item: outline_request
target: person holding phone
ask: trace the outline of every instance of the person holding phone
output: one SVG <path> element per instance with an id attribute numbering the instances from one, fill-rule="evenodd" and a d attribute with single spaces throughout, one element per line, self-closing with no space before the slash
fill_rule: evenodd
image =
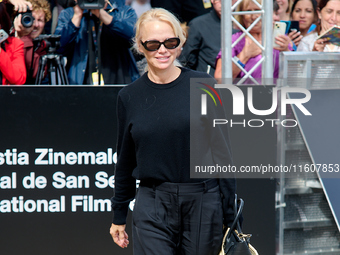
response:
<path id="1" fill-rule="evenodd" d="M 232 49 L 232 57 L 248 72 L 252 69 L 261 58 L 262 51 L 252 39 L 246 36 Z M 291 50 L 290 44 L 291 40 L 288 36 L 281 34 L 274 39 L 277 46 L 273 49 L 274 72 L 273 77 L 278 79 L 279 69 L 279 52 Z M 248 28 L 261 14 L 248 14 L 246 15 L 238 15 L 236 18 L 244 28 Z M 243 0 L 238 6 L 238 11 L 253 11 L 260 10 L 262 9 L 251 0 Z M 252 29 L 250 33 L 260 44 L 262 40 L 262 24 L 260 20 Z M 222 78 L 222 71 L 221 50 L 216 59 L 216 70 L 214 76 L 216 80 Z M 242 78 L 245 74 L 237 65 L 233 63 L 233 78 Z M 252 73 L 252 77 L 257 78 L 261 78 L 262 75 L 261 70 L 261 64 Z M 232 35 L 232 42 L 236 41 L 241 36 L 243 32 L 239 32 Z M 278 15 L 274 15 L 273 18 L 273 23 L 278 20 Z M 261 5 L 262 0 L 256 1 Z M 273 13 L 275 14 L 275 8 Z M 277 4 L 276 8 L 278 8 Z"/>
<path id="2" fill-rule="evenodd" d="M 273 48 L 276 49 L 280 50 L 280 44 L 281 42 L 281 45 L 285 45 L 282 48 L 285 48 L 285 46 L 287 43 L 292 45 L 292 44 L 287 36 L 283 36 L 286 34 L 286 30 L 287 24 L 286 22 L 280 21 L 279 12 L 278 14 L 279 6 L 275 0 L 273 2 Z M 285 51 L 283 50 L 281 50 L 281 51 Z"/>
<path id="3" fill-rule="evenodd" d="M 6 9 L 6 6 L 4 2 L 0 2 L 0 29 L 2 36 L 2 40 L 0 46 L 0 81 L 2 85 L 21 85 L 25 83 L 26 79 L 26 73 L 24 53 L 24 46 L 23 42 L 19 39 L 12 36 L 8 36 L 11 25 L 11 21 Z"/>
<path id="4" fill-rule="evenodd" d="M 318 39 L 318 36 L 322 34 L 335 25 L 340 25 L 340 0 L 320 0 L 318 7 L 318 16 L 320 21 L 317 27 L 315 32 L 311 33 L 305 37 L 303 39 L 298 47 L 297 51 L 309 51 L 330 52 L 340 52 L 340 47 L 330 43 L 325 38 L 321 39 Z"/>
<path id="5" fill-rule="evenodd" d="M 312 25 L 317 23 L 318 19 L 317 7 L 317 3 L 316 0 L 295 0 L 292 6 L 291 15 L 291 20 L 294 21 L 298 21 L 300 31 L 302 36 L 305 37 L 309 32 Z"/>
<path id="6" fill-rule="evenodd" d="M 290 19 L 290 13 L 292 2 L 294 0 L 273 0 L 274 6 L 276 2 L 277 3 L 279 7 L 277 11 L 277 16 L 278 14 L 279 18 L 280 21 L 289 23 Z M 293 49 L 295 50 L 302 38 L 301 33 L 298 31 L 289 31 L 288 34 L 289 37 L 294 44 L 294 45 Z"/>

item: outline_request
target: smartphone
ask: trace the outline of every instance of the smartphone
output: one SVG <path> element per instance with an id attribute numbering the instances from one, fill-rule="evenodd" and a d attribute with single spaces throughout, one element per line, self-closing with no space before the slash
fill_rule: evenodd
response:
<path id="1" fill-rule="evenodd" d="M 291 21 L 287 21 L 281 20 L 279 21 L 282 22 L 286 23 L 286 29 L 285 34 L 288 34 L 289 33 L 289 29 L 291 24 Z"/>
<path id="2" fill-rule="evenodd" d="M 300 31 L 299 28 L 299 21 L 281 21 L 283 20 L 279 21 L 282 22 L 286 23 L 286 32 L 284 33 L 288 34 L 293 31 Z"/>
<path id="3" fill-rule="evenodd" d="M 7 39 L 8 38 L 8 34 L 2 29 L 0 29 L 0 43 L 1 43 Z"/>
<path id="4" fill-rule="evenodd" d="M 291 21 L 289 29 L 289 30 L 288 34 L 289 33 L 293 31 L 300 31 L 299 28 L 299 21 Z"/>
<path id="5" fill-rule="evenodd" d="M 277 47 L 280 46 L 275 43 L 275 38 L 279 35 L 284 35 L 286 31 L 287 24 L 284 22 L 276 22 L 274 23 L 273 34 L 273 47 Z"/>

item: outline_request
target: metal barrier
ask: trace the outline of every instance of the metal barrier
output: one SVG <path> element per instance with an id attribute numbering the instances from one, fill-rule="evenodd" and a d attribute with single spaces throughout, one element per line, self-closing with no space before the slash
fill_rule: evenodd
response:
<path id="1" fill-rule="evenodd" d="M 339 203 L 337 198 L 334 202 L 334 190 L 329 191 L 327 182 L 315 171 L 303 171 L 294 178 L 288 178 L 283 172 L 281 175 L 280 184 L 276 193 L 277 239 L 277 255 L 324 254 L 340 254 L 340 238 L 339 227 L 335 205 Z M 319 107 L 318 102 L 320 94 L 340 94 L 340 53 L 330 53 L 282 52 L 280 58 L 280 78 L 278 82 L 278 87 L 288 87 L 305 88 L 312 92 L 313 103 L 309 104 L 320 108 L 334 103 L 336 99 L 328 97 L 330 102 L 324 97 Z M 317 164 L 317 158 L 311 140 L 307 133 L 314 132 L 315 137 L 322 136 L 338 140 L 339 134 L 328 131 L 335 128 L 332 120 L 338 121 L 332 114 L 340 111 L 339 103 L 335 103 L 339 106 L 325 111 L 320 109 L 321 114 L 327 115 L 326 118 L 330 119 L 329 123 L 320 122 L 316 121 L 315 125 L 306 125 L 296 109 L 292 107 L 287 107 L 286 119 L 295 119 L 300 125 L 286 128 L 278 125 L 278 165 L 309 166 Z M 327 153 L 334 150 L 334 146 L 330 148 L 320 148 Z M 340 149 L 335 146 L 335 150 L 339 153 Z M 340 182 L 340 178 L 334 181 Z"/>
<path id="2" fill-rule="evenodd" d="M 280 71 L 279 76 L 281 79 L 282 84 L 277 84 L 281 86 L 300 87 L 311 89 L 321 89 L 340 88 L 340 53 L 308 52 L 280 52 Z"/>

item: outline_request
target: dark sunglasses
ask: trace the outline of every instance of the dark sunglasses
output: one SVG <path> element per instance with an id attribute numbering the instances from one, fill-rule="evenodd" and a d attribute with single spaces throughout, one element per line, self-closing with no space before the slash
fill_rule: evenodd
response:
<path id="1" fill-rule="evenodd" d="M 149 51 L 154 51 L 158 50 L 161 46 L 163 44 L 165 48 L 170 49 L 174 49 L 178 47 L 180 43 L 180 39 L 177 37 L 172 37 L 174 38 L 169 38 L 162 42 L 161 42 L 157 40 L 150 40 L 143 42 L 141 40 L 141 44 L 145 47 L 144 48 Z"/>

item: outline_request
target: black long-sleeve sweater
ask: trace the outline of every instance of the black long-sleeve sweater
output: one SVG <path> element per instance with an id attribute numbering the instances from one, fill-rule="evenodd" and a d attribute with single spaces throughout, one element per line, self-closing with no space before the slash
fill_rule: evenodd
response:
<path id="1" fill-rule="evenodd" d="M 118 135 L 117 150 L 118 158 L 115 171 L 115 193 L 112 199 L 113 217 L 113 223 L 117 225 L 125 224 L 129 203 L 135 196 L 135 179 L 162 182 L 184 183 L 201 182 L 203 179 L 190 178 L 190 130 L 190 98 L 190 78 L 212 78 L 208 75 L 181 67 L 181 74 L 177 79 L 168 84 L 157 84 L 152 82 L 146 74 L 136 81 L 119 91 L 117 111 L 118 119 Z M 235 179 L 219 179 L 221 193 L 224 200 L 224 215 L 226 223 L 232 221 L 232 208 L 235 190 Z M 226 160 L 225 164 L 231 163 L 230 145 L 226 142 L 225 151 L 218 152 L 225 155 Z M 211 150 L 204 148 L 211 145 L 205 144 L 197 153 L 201 152 L 212 154 Z M 203 124 L 198 129 L 198 133 L 205 134 L 205 128 Z M 208 156 L 214 161 L 213 156 Z"/>

